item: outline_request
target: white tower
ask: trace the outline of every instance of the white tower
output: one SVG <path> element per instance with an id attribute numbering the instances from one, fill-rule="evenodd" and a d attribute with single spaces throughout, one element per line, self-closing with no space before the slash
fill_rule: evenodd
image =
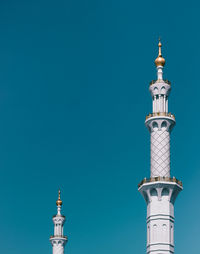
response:
<path id="1" fill-rule="evenodd" d="M 67 241 L 67 237 L 63 235 L 63 228 L 65 221 L 65 216 L 61 215 L 61 210 L 62 202 L 60 198 L 60 191 L 59 189 L 59 194 L 57 202 L 56 200 L 57 210 L 57 215 L 53 216 L 54 230 L 54 235 L 50 237 L 50 241 L 52 245 L 53 250 L 53 254 L 64 254 L 64 248 Z"/>
<path id="2" fill-rule="evenodd" d="M 145 179 L 138 185 L 138 189 L 145 199 L 147 206 L 147 254 L 174 254 L 174 205 L 177 195 L 182 189 L 182 182 L 177 180 L 175 177 L 171 178 L 170 175 L 170 134 L 175 124 L 175 116 L 168 112 L 168 99 L 171 88 L 171 85 L 169 81 L 163 79 L 163 68 L 165 64 L 165 60 L 162 56 L 161 51 L 161 43 L 159 40 L 159 54 L 155 61 L 157 69 L 157 80 L 151 82 L 149 88 L 153 102 L 153 113 L 147 116 L 145 123 L 150 133 L 151 141 L 151 175 L 149 179 Z"/>

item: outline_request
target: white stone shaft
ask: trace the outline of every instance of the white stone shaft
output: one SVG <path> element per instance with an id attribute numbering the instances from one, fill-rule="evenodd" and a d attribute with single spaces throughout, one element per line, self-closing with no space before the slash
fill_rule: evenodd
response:
<path id="1" fill-rule="evenodd" d="M 170 133 L 175 123 L 175 121 L 168 112 L 168 97 L 170 93 L 171 87 L 169 82 L 163 80 L 162 71 L 163 67 L 158 65 L 157 69 L 158 79 L 159 80 L 152 82 L 149 88 L 152 98 L 152 102 L 153 112 L 152 117 L 148 118 L 145 123 L 150 132 L 151 142 L 151 177 L 159 177 L 157 176 L 166 177 L 170 177 Z"/>
<path id="2" fill-rule="evenodd" d="M 51 239 L 52 247 L 52 253 L 55 254 L 64 254 L 64 247 L 66 243 L 66 239 L 65 239 L 61 237 L 56 237 Z"/>
<path id="3" fill-rule="evenodd" d="M 63 254 L 64 252 L 64 246 L 61 244 L 54 244 L 53 247 L 53 254 Z"/>
<path id="4" fill-rule="evenodd" d="M 168 131 L 164 130 L 159 130 L 151 132 L 151 177 L 158 177 L 156 176 L 169 177 L 170 175 L 170 136 Z"/>
<path id="5" fill-rule="evenodd" d="M 147 254 L 174 254 L 174 203 L 179 192 L 182 190 L 182 186 L 174 182 L 165 182 L 160 181 L 156 182 L 152 182 L 144 184 L 138 189 L 143 196 L 147 204 Z"/>
<path id="6" fill-rule="evenodd" d="M 175 123 L 175 121 L 172 117 L 168 116 L 163 116 L 157 115 L 159 116 L 153 116 L 147 119 L 146 121 L 146 125 L 148 128 L 150 132 L 151 140 L 151 177 L 170 177 L 170 132 L 173 127 Z"/>

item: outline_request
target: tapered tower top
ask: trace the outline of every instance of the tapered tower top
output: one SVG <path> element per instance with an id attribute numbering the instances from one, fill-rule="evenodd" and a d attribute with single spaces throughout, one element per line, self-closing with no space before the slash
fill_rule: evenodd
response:
<path id="1" fill-rule="evenodd" d="M 62 201 L 60 197 L 61 191 L 59 189 L 58 196 L 58 200 L 56 202 L 57 207 L 58 206 L 62 206 Z"/>
<path id="2" fill-rule="evenodd" d="M 162 45 L 159 37 L 159 41 L 158 45 L 159 49 L 158 56 L 155 60 L 155 64 L 157 67 L 160 66 L 164 67 L 165 63 L 165 60 L 162 56 L 162 55 L 161 49 Z"/>

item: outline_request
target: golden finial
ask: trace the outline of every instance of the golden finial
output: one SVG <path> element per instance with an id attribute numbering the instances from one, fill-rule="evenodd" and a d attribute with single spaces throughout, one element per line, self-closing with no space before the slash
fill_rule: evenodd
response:
<path id="1" fill-rule="evenodd" d="M 62 206 L 62 201 L 60 197 L 61 191 L 59 189 L 58 196 L 58 200 L 56 202 L 57 206 Z"/>
<path id="2" fill-rule="evenodd" d="M 158 45 L 159 49 L 159 53 L 158 56 L 162 57 L 161 49 L 162 45 L 160 40 L 160 36 L 159 38 L 159 42 Z"/>
<path id="3" fill-rule="evenodd" d="M 159 51 L 158 56 L 155 60 L 155 63 L 157 67 L 160 66 L 164 67 L 165 63 L 165 60 L 162 56 L 162 55 L 161 49 L 162 45 L 159 37 L 159 44 L 158 42 Z"/>

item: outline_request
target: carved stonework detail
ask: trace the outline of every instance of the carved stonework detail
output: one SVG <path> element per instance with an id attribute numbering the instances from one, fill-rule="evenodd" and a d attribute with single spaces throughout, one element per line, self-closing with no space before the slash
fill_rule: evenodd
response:
<path id="1" fill-rule="evenodd" d="M 170 175 L 170 137 L 169 132 L 160 130 L 162 131 L 151 132 L 151 177 L 161 176 L 164 177 L 169 177 Z"/>

